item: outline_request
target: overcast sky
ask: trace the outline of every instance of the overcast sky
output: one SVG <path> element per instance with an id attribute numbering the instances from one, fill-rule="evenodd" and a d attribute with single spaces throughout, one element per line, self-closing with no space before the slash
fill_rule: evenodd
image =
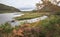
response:
<path id="1" fill-rule="evenodd" d="M 0 4 L 1 3 L 8 5 L 13 6 L 17 8 L 26 7 L 35 7 L 35 4 L 39 1 L 41 0 L 0 0 Z"/>
<path id="2" fill-rule="evenodd" d="M 0 0 L 0 4 L 1 3 L 11 6 L 18 8 L 35 8 L 35 4 L 41 0 Z"/>

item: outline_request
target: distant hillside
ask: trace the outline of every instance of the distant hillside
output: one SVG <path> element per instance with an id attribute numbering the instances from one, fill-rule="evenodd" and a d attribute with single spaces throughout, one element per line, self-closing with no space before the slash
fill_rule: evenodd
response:
<path id="1" fill-rule="evenodd" d="M 20 10 L 11 6 L 3 5 L 5 4 L 0 4 L 0 12 L 20 12 Z"/>

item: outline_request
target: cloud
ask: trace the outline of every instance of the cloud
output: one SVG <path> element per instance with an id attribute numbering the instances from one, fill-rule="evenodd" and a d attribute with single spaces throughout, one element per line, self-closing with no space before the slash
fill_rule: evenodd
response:
<path id="1" fill-rule="evenodd" d="M 17 7 L 30 7 L 30 6 L 34 7 L 37 2 L 41 0 L 0 0 L 0 4 L 1 3 L 12 6 Z"/>

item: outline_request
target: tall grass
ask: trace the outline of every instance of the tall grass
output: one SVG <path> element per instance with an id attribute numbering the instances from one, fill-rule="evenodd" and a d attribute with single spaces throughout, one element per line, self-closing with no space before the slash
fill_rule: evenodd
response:
<path id="1" fill-rule="evenodd" d="M 10 36 L 13 29 L 11 25 L 7 23 L 0 25 L 0 37 L 12 37 Z"/>
<path id="2" fill-rule="evenodd" d="M 7 23 L 3 25 L 0 25 L 0 37 L 60 37 L 60 17 L 56 15 L 51 15 L 51 16 L 49 16 L 50 17 L 44 20 L 38 22 L 37 24 L 36 23 L 33 23 L 33 24 L 27 24 L 27 23 L 23 24 L 24 25 L 17 26 L 13 28 L 10 24 Z M 35 27 L 33 27 L 35 25 Z M 36 25 L 35 24 L 36 24 Z M 31 26 L 32 25 L 32 26 Z"/>

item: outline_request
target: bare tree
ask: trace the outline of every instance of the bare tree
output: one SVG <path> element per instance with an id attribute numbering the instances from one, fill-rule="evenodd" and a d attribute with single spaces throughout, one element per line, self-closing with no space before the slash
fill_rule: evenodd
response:
<path id="1" fill-rule="evenodd" d="M 41 4 L 42 3 L 37 3 L 36 6 L 38 11 L 38 13 L 40 9 L 45 6 L 49 6 L 48 2 L 49 4 L 49 1 L 52 5 L 53 4 L 55 3 L 57 6 L 60 2 L 60 1 L 54 0 L 41 0 L 43 3 Z M 52 4 L 51 1 L 52 1 L 53 1 Z"/>
<path id="2" fill-rule="evenodd" d="M 57 6 L 60 2 L 60 1 L 54 0 L 53 1 Z"/>
<path id="3" fill-rule="evenodd" d="M 36 2 L 36 7 L 38 11 L 38 13 L 41 8 L 43 4 L 37 3 Z"/>
<path id="4" fill-rule="evenodd" d="M 36 3 L 36 7 L 38 11 L 39 13 L 39 11 L 45 4 L 46 6 L 49 0 L 40 0 L 44 3 L 41 4 L 40 2 L 38 3 Z"/>

